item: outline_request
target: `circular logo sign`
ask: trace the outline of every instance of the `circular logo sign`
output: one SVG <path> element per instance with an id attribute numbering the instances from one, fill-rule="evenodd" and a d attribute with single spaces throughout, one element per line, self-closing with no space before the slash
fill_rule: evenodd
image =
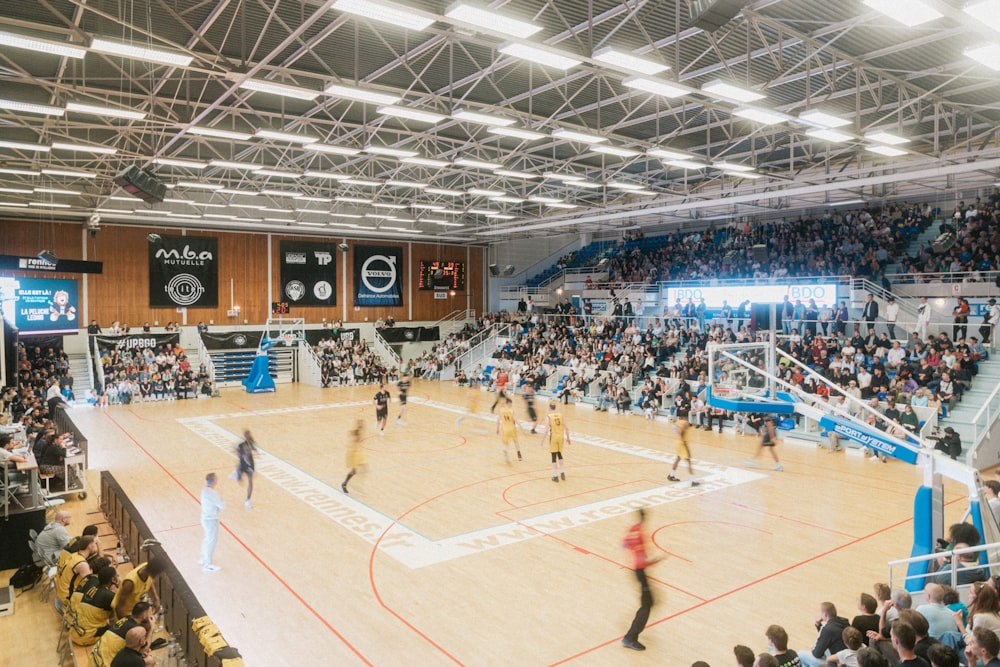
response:
<path id="1" fill-rule="evenodd" d="M 328 281 L 318 281 L 313 288 L 315 298 L 319 300 L 326 300 L 332 295 L 332 287 Z"/>
<path id="2" fill-rule="evenodd" d="M 247 342 L 247 338 L 242 334 L 237 334 L 233 340 L 235 344 L 239 347 L 243 347 Z"/>
<path id="3" fill-rule="evenodd" d="M 305 295 L 306 290 L 303 283 L 297 280 L 293 280 L 285 285 L 285 293 L 292 301 L 300 301 Z"/>
<path id="4" fill-rule="evenodd" d="M 197 302 L 205 291 L 205 289 L 197 278 L 190 274 L 183 273 L 173 276 L 165 287 L 165 290 L 172 301 L 178 305 L 183 306 L 188 306 Z"/>
<path id="5" fill-rule="evenodd" d="M 364 262 L 361 269 L 361 281 L 372 292 L 378 294 L 386 292 L 394 287 L 397 275 L 396 273 L 395 258 L 382 255 L 373 255 Z"/>

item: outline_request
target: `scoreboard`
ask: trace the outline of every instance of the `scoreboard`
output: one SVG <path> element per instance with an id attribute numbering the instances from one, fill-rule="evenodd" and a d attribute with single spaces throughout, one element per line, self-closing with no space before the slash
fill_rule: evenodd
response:
<path id="1" fill-rule="evenodd" d="M 427 261 L 421 260 L 419 264 L 418 290 L 464 290 L 466 278 L 464 262 Z"/>

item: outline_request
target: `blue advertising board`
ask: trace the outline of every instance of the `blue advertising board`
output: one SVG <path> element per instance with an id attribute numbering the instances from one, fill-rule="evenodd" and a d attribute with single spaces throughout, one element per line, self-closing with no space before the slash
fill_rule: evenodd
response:
<path id="1" fill-rule="evenodd" d="M 21 335 L 42 334 L 78 334 L 78 285 L 76 280 L 62 279 L 49 279 L 15 278 L 0 278 L 0 301 L 4 318 L 10 324 L 18 329 Z"/>

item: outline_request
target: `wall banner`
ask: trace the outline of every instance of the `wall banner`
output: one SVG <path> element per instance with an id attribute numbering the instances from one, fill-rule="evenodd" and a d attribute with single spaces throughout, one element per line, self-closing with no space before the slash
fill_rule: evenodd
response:
<path id="1" fill-rule="evenodd" d="M 161 235 L 157 240 L 148 242 L 150 307 L 184 307 L 189 308 L 218 307 L 218 242 L 217 238 Z"/>
<path id="2" fill-rule="evenodd" d="M 373 246 L 355 245 L 354 250 L 354 306 L 390 306 L 397 307 L 403 305 L 403 278 L 404 270 L 402 254 L 402 248 L 386 246 Z"/>
<path id="3" fill-rule="evenodd" d="M 294 306 L 336 306 L 336 288 L 337 248 L 335 244 L 281 240 L 280 245 L 280 271 L 282 291 L 282 299 Z"/>

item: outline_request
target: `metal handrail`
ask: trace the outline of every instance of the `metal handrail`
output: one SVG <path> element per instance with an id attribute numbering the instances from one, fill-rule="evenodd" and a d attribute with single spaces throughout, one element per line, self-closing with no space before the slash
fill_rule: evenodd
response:
<path id="1" fill-rule="evenodd" d="M 393 360 L 398 368 L 402 366 L 402 362 L 401 358 L 383 337 L 376 327 L 374 330 L 374 339 L 373 344 L 380 356 L 384 358 Z"/>
<path id="2" fill-rule="evenodd" d="M 456 358 L 450 366 L 456 369 L 465 366 L 465 359 L 474 353 L 480 352 L 489 341 L 504 336 L 509 336 L 511 331 L 512 325 L 509 323 L 502 323 L 493 325 L 482 332 L 484 335 L 482 340 L 478 343 L 470 346 L 468 350 Z"/>
<path id="3" fill-rule="evenodd" d="M 887 565 L 889 569 L 889 587 L 894 589 L 893 569 L 902 566 L 908 567 L 913 563 L 937 560 L 947 555 L 956 556 L 973 553 L 980 554 L 1000 550 L 1000 542 L 961 548 L 954 548 L 946 552 L 938 552 L 889 561 Z M 901 579 L 905 582 L 914 579 L 924 579 L 930 576 L 935 576 L 935 573 L 924 573 L 916 575 L 906 575 Z M 961 568 L 952 567 L 950 571 L 952 588 L 956 586 L 958 573 L 961 572 Z M 996 566 L 989 563 L 980 563 L 977 557 L 976 567 L 990 568 Z"/>
<path id="4" fill-rule="evenodd" d="M 963 271 L 957 272 L 944 271 L 937 273 L 886 273 L 885 277 L 895 284 L 919 284 L 937 282 L 945 282 L 949 283 L 960 282 L 969 282 L 994 284 L 1000 271 Z"/>
<path id="5" fill-rule="evenodd" d="M 978 448 L 981 442 L 988 436 L 990 429 L 1000 414 L 1000 384 L 997 384 L 983 405 L 972 419 L 971 424 L 973 428 L 973 437 L 974 441 L 972 449 L 974 451 Z M 985 423 L 981 431 L 980 429 L 980 422 Z"/>

